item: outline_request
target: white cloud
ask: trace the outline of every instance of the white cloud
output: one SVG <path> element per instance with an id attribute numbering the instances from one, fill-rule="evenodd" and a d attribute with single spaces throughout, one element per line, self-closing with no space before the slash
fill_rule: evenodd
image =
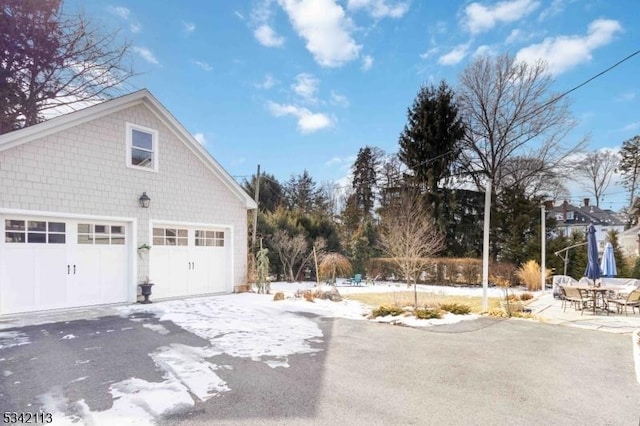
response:
<path id="1" fill-rule="evenodd" d="M 262 82 L 258 83 L 255 84 L 255 87 L 265 90 L 271 89 L 277 82 L 277 80 L 270 74 L 266 74 L 264 79 Z"/>
<path id="2" fill-rule="evenodd" d="M 474 57 L 481 56 L 493 55 L 495 52 L 493 48 L 491 46 L 487 45 L 482 45 L 477 48 L 473 54 Z"/>
<path id="3" fill-rule="evenodd" d="M 553 16 L 560 14 L 565 8 L 565 0 L 553 0 L 549 7 L 542 11 L 539 16 L 538 19 L 541 21 Z"/>
<path id="4" fill-rule="evenodd" d="M 523 36 L 523 31 L 519 29 L 515 28 L 517 29 L 513 29 L 505 41 L 506 44 L 511 44 L 516 42 L 520 40 Z"/>
<path id="5" fill-rule="evenodd" d="M 306 40 L 306 47 L 318 64 L 324 67 L 338 67 L 358 58 L 362 46 L 357 44 L 351 36 L 354 27 L 352 21 L 346 16 L 342 7 L 333 0 L 278 0 L 279 5 L 285 10 L 297 34 Z"/>
<path id="6" fill-rule="evenodd" d="M 150 63 L 158 65 L 160 63 L 159 62 L 152 52 L 149 49 L 141 47 L 133 46 L 132 51 L 136 53 L 142 57 L 145 60 Z"/>
<path id="7" fill-rule="evenodd" d="M 306 102 L 311 103 L 317 103 L 318 101 L 316 97 L 320 80 L 311 74 L 307 73 L 301 73 L 295 76 L 295 82 L 291 86 L 294 92 Z"/>
<path id="8" fill-rule="evenodd" d="M 634 122 L 629 124 L 625 126 L 620 129 L 621 132 L 636 131 L 634 130 L 640 129 L 640 121 L 636 122 Z"/>
<path id="9" fill-rule="evenodd" d="M 469 43 L 465 43 L 467 44 L 462 44 L 457 46 L 449 52 L 439 57 L 438 62 L 441 65 L 454 65 L 458 63 L 464 59 L 468 52 L 469 47 Z"/>
<path id="10" fill-rule="evenodd" d="M 623 93 L 616 98 L 617 101 L 631 101 L 635 99 L 636 97 L 636 93 L 633 91 L 629 91 L 624 93 Z"/>
<path id="11" fill-rule="evenodd" d="M 253 28 L 253 34 L 257 41 L 264 46 L 269 47 L 279 47 L 283 45 L 285 41 L 284 37 L 280 36 L 272 27 L 271 20 L 273 14 L 272 7 L 273 0 L 261 0 L 255 5 L 250 14 L 250 27 Z"/>
<path id="12" fill-rule="evenodd" d="M 472 34 L 476 34 L 490 30 L 499 23 L 507 23 L 514 22 L 529 14 L 539 7 L 540 2 L 533 0 L 507 0 L 495 4 L 494 6 L 486 6 L 476 2 L 469 4 L 464 11 L 465 16 L 463 24 Z"/>
<path id="13" fill-rule="evenodd" d="M 206 62 L 198 61 L 194 60 L 193 63 L 205 71 L 209 72 L 210 71 L 214 68 Z"/>
<path id="14" fill-rule="evenodd" d="M 128 8 L 119 6 L 121 7 L 110 7 L 109 10 L 114 14 L 118 16 L 123 19 L 127 20 L 130 16 L 130 11 Z"/>
<path id="15" fill-rule="evenodd" d="M 347 7 L 351 10 L 365 9 L 374 18 L 379 19 L 387 17 L 394 18 L 400 18 L 408 11 L 409 7 L 408 2 L 398 2 L 390 6 L 385 0 L 348 0 Z"/>
<path id="16" fill-rule="evenodd" d="M 531 62 L 541 59 L 546 61 L 549 66 L 549 72 L 556 75 L 566 71 L 581 63 L 590 61 L 594 50 L 611 42 L 615 34 L 622 31 L 622 27 L 618 21 L 605 19 L 598 19 L 589 24 L 587 35 L 583 36 L 566 36 L 548 37 L 543 42 L 531 45 L 520 50 L 516 56 L 516 60 Z"/>
<path id="17" fill-rule="evenodd" d="M 136 23 L 132 23 L 131 25 L 130 23 L 130 31 L 135 34 L 135 33 L 139 33 L 141 31 L 142 27 L 141 25 Z"/>
<path id="18" fill-rule="evenodd" d="M 346 96 L 340 94 L 332 90 L 330 93 L 331 97 L 331 103 L 337 105 L 344 107 L 348 107 L 349 106 L 349 102 Z"/>
<path id="19" fill-rule="evenodd" d="M 263 24 L 254 30 L 254 35 L 258 42 L 264 46 L 269 47 L 279 47 L 283 45 L 285 41 L 283 37 L 279 36 L 268 24 Z"/>
<path id="20" fill-rule="evenodd" d="M 245 20 L 245 19 L 244 15 L 240 12 L 238 11 L 234 11 L 234 15 L 239 19 L 243 21 Z"/>
<path id="21" fill-rule="evenodd" d="M 420 54 L 419 57 L 422 59 L 427 59 L 432 56 L 438 53 L 439 49 L 438 47 L 432 47 L 425 52 Z"/>
<path id="22" fill-rule="evenodd" d="M 324 163 L 327 166 L 332 166 L 337 164 L 341 164 L 345 161 L 342 158 L 338 157 L 334 157 Z"/>
<path id="23" fill-rule="evenodd" d="M 361 69 L 364 71 L 368 71 L 372 68 L 374 60 L 374 58 L 373 57 L 369 55 L 365 55 L 362 59 L 362 64 Z"/>
<path id="24" fill-rule="evenodd" d="M 328 115 L 321 113 L 314 113 L 306 108 L 294 105 L 279 104 L 271 101 L 267 103 L 267 107 L 272 114 L 277 117 L 290 116 L 295 116 L 298 120 L 298 130 L 304 134 L 312 133 L 333 126 L 333 120 Z"/>
<path id="25" fill-rule="evenodd" d="M 193 135 L 194 139 L 196 139 L 200 145 L 206 145 L 207 143 L 206 139 L 203 133 L 199 132 Z"/>
<path id="26" fill-rule="evenodd" d="M 195 31 L 196 27 L 194 23 L 187 22 L 183 22 L 183 27 L 185 32 L 187 33 L 191 33 Z"/>

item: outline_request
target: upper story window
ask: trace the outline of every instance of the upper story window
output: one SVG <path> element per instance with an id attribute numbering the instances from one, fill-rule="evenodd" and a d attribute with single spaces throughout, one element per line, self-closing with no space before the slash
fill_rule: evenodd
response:
<path id="1" fill-rule="evenodd" d="M 127 123 L 127 166 L 152 171 L 158 171 L 158 131 L 141 126 Z"/>
<path id="2" fill-rule="evenodd" d="M 567 212 L 566 216 L 567 220 L 574 220 L 574 212 L 572 211 L 567 211 Z"/>

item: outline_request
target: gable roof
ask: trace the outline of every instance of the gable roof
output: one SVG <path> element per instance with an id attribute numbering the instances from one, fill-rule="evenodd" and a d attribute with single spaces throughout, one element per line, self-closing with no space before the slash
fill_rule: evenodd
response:
<path id="1" fill-rule="evenodd" d="M 0 152 L 32 141 L 51 134 L 61 131 L 133 106 L 143 104 L 172 132 L 188 147 L 193 154 L 201 160 L 244 205 L 248 209 L 257 209 L 257 204 L 213 157 L 155 97 L 146 88 L 138 91 L 116 98 L 76 111 L 53 118 L 41 123 L 0 135 Z"/>
<path id="2" fill-rule="evenodd" d="M 573 205 L 565 202 L 567 203 L 553 208 L 550 213 L 555 217 L 557 213 L 564 215 L 564 212 L 573 212 L 573 219 L 558 220 L 558 224 L 566 226 L 575 225 L 585 225 L 592 223 L 596 225 L 613 226 L 624 226 L 624 222 L 619 219 L 611 210 L 604 210 L 592 205 L 579 207 Z"/>

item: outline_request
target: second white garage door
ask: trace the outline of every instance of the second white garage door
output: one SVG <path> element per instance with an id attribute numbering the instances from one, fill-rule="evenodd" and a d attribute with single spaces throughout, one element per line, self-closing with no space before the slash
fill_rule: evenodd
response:
<path id="1" fill-rule="evenodd" d="M 229 245 L 226 241 L 228 231 L 211 227 L 198 227 L 154 225 L 152 230 L 153 236 L 153 246 L 150 252 L 150 280 L 155 284 L 152 290 L 152 299 L 227 292 L 231 288 L 228 277 Z"/>

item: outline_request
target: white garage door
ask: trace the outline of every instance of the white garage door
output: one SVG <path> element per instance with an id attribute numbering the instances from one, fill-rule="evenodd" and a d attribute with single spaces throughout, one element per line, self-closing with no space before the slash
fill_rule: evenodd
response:
<path id="1" fill-rule="evenodd" d="M 0 313 L 3 314 L 123 302 L 127 301 L 127 272 L 128 266 L 126 224 L 114 222 L 99 222 L 88 220 L 10 216 L 3 216 L 0 227 L 3 237 L 0 243 Z"/>
<path id="2" fill-rule="evenodd" d="M 156 225 L 153 228 L 153 246 L 150 252 L 150 280 L 155 284 L 152 290 L 152 298 L 156 299 L 161 298 L 229 292 L 227 264 L 229 248 L 225 240 L 227 234 L 226 230 L 204 227 L 170 226 Z"/>

